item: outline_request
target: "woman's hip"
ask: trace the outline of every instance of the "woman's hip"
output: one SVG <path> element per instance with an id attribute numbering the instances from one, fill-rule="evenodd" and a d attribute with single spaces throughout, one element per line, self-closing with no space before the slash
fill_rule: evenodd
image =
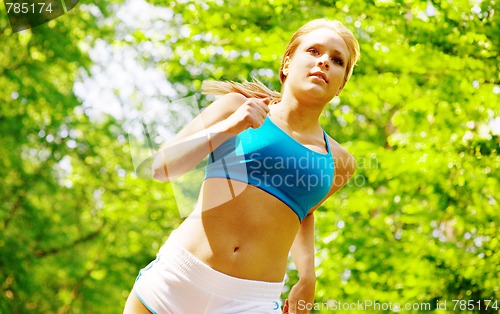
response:
<path id="1" fill-rule="evenodd" d="M 156 259 L 141 271 L 134 286 L 134 292 L 147 308 L 154 313 L 268 313 L 280 313 L 280 296 L 284 282 L 268 282 L 236 278 L 215 270 L 205 264 L 185 249 L 176 241 L 175 236 L 171 236 L 167 242 L 161 248 Z"/>

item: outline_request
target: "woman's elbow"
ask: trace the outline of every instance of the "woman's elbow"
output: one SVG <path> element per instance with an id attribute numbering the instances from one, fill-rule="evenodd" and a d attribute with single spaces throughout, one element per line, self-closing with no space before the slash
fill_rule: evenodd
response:
<path id="1" fill-rule="evenodd" d="M 167 169 L 166 164 L 159 156 L 156 156 L 153 162 L 151 170 L 152 172 L 152 177 L 157 180 L 166 182 L 169 181 Z"/>

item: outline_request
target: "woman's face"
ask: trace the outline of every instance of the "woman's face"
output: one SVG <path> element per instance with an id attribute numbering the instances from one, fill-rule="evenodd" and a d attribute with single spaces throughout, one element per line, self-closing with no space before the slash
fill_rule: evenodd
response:
<path id="1" fill-rule="evenodd" d="M 284 65 L 283 72 L 286 76 L 285 85 L 285 89 L 290 88 L 292 92 L 296 95 L 298 99 L 305 97 L 310 100 L 315 99 L 320 100 L 325 103 L 329 101 L 336 95 L 338 95 L 344 86 L 344 80 L 346 72 L 346 65 L 349 55 L 347 47 L 344 41 L 336 31 L 328 28 L 319 28 L 301 37 L 302 42 L 298 47 L 291 58 L 287 56 L 284 61 Z"/>

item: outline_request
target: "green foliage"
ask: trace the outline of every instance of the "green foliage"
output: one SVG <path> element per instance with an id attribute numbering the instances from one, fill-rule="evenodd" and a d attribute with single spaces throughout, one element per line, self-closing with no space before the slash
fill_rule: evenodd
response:
<path id="1" fill-rule="evenodd" d="M 11 33 L 4 7 L 0 5 L 0 175 L 2 188 L 0 192 L 0 313 L 120 313 L 138 270 L 149 262 L 172 229 L 182 221 L 170 185 L 141 179 L 134 174 L 127 141 L 128 119 L 104 114 L 96 120 L 74 88 L 76 82 L 96 75 L 96 61 L 88 55 L 97 40 L 106 41 L 113 49 L 130 48 L 140 53 L 135 57 L 139 65 L 161 69 L 179 97 L 196 94 L 203 106 L 209 102 L 198 93 L 204 79 L 245 80 L 254 76 L 278 91 L 280 87 L 277 73 L 283 48 L 294 31 L 307 21 L 321 16 L 342 21 L 360 40 L 362 57 L 342 95 L 331 102 L 320 119 L 326 131 L 357 157 L 357 171 L 352 179 L 316 213 L 317 282 L 317 303 L 375 300 L 381 303 L 422 304 L 448 300 L 447 311 L 432 310 L 437 313 L 454 312 L 452 300 L 499 300 L 500 253 L 498 239 L 499 218 L 498 191 L 500 172 L 499 142 L 500 65 L 499 7 L 496 1 L 340 1 L 149 1 L 158 8 L 168 8 L 172 18 L 131 26 L 116 11 L 127 4 L 120 1 L 98 1 L 94 5 L 81 4 L 59 19 L 20 33 Z M 120 90 L 109 91 L 122 101 L 140 98 L 138 91 L 120 99 Z M 148 45 L 165 52 L 157 56 L 142 49 Z M 291 267 L 287 286 L 293 285 L 298 275 Z M 153 98 L 139 99 L 137 111 Z M 143 78 L 136 77 L 131 86 Z"/>

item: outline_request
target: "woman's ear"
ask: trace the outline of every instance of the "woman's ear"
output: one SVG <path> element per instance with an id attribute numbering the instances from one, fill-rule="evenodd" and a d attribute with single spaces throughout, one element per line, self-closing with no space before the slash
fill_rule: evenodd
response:
<path id="1" fill-rule="evenodd" d="M 285 76 L 288 76 L 289 70 L 290 61 L 290 57 L 288 56 L 286 56 L 283 62 L 283 67 L 282 71 Z"/>

